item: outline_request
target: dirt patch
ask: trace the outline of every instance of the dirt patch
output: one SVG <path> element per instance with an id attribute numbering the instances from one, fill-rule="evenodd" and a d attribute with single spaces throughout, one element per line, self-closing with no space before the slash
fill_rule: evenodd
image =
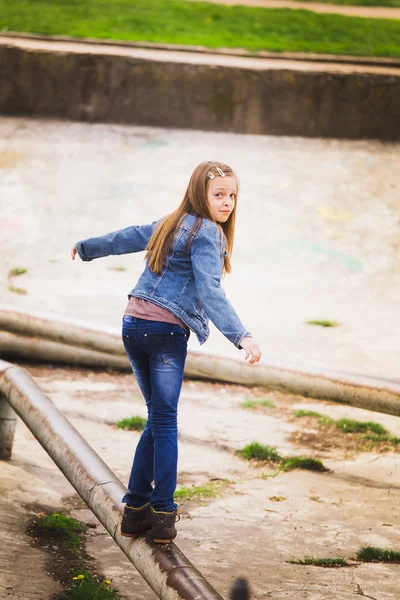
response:
<path id="1" fill-rule="evenodd" d="M 29 514 L 29 521 L 26 532 L 31 540 L 32 546 L 43 551 L 46 557 L 45 564 L 46 572 L 55 580 L 61 584 L 63 590 L 68 589 L 73 582 L 73 578 L 77 571 L 82 569 L 88 572 L 98 581 L 105 580 L 94 559 L 86 552 L 86 534 L 87 528 L 96 527 L 91 523 L 80 523 L 82 530 L 74 532 L 74 541 L 62 530 L 54 530 L 45 528 L 41 524 L 43 518 L 51 514 L 64 515 L 68 512 L 64 508 L 56 507 L 50 512 L 48 506 L 43 506 L 39 504 L 25 504 L 24 506 Z M 74 497 L 66 498 L 67 503 L 77 506 L 84 505 L 82 501 L 76 502 Z M 50 600 L 56 600 L 61 596 L 55 593 Z"/>
<path id="2" fill-rule="evenodd" d="M 363 434 L 355 433 L 346 433 L 341 431 L 333 424 L 328 425 L 320 424 L 316 424 L 315 419 L 311 418 L 304 418 L 300 419 L 292 418 L 290 422 L 295 422 L 302 428 L 290 434 L 290 440 L 300 446 L 312 449 L 321 452 L 327 452 L 333 450 L 339 450 L 346 454 L 351 453 L 357 453 L 372 450 L 377 453 L 396 452 L 400 452 L 400 446 L 391 444 L 390 442 L 383 440 L 372 441 L 364 438 Z"/>

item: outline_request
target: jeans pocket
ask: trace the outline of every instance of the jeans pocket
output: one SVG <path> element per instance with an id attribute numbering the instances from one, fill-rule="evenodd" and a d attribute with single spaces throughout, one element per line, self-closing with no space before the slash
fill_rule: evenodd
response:
<path id="1" fill-rule="evenodd" d="M 156 333 L 144 333 L 144 342 L 145 348 L 150 357 L 161 362 L 168 362 L 175 357 L 176 352 L 175 341 L 175 334 L 172 332 L 164 334 Z"/>

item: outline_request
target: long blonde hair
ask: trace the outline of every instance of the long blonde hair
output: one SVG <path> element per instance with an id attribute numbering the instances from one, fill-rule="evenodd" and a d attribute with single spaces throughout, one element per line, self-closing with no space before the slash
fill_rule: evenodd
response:
<path id="1" fill-rule="evenodd" d="M 163 218 L 147 244 L 145 258 L 148 262 L 148 267 L 155 273 L 160 273 L 174 237 L 176 231 L 185 215 L 189 213 L 216 222 L 211 213 L 207 198 L 209 184 L 211 179 L 207 173 L 211 172 L 215 177 L 221 176 L 217 169 L 222 170 L 226 176 L 235 176 L 238 188 L 239 183 L 235 174 L 229 166 L 216 161 L 207 161 L 201 163 L 194 169 L 182 202 L 175 211 Z M 238 194 L 237 192 L 234 208 L 228 219 L 225 223 L 217 223 L 219 230 L 226 238 L 226 248 L 229 254 L 224 259 L 223 274 L 231 272 L 231 265 L 230 258 L 233 248 L 237 201 Z"/>

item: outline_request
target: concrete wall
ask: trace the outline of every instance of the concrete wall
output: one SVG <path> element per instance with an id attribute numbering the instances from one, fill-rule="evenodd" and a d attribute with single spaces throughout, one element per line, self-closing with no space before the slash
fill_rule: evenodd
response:
<path id="1" fill-rule="evenodd" d="M 4 44 L 0 46 L 0 115 L 44 116 L 83 121 L 108 122 L 256 134 L 348 138 L 400 139 L 400 70 L 372 68 L 373 72 L 327 71 L 321 65 L 313 70 L 301 70 L 290 61 L 291 68 L 260 68 L 249 64 L 259 59 L 248 59 L 245 68 L 234 62 L 228 65 L 212 64 L 212 57 L 205 62 L 166 61 L 112 53 L 87 51 L 63 51 L 59 46 L 54 49 L 35 49 Z"/>

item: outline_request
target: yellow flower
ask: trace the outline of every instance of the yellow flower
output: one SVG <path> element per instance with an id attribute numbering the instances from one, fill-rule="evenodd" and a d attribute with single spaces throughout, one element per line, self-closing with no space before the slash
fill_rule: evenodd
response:
<path id="1" fill-rule="evenodd" d="M 111 581 L 107 579 L 105 579 L 104 582 L 105 584 L 110 585 L 111 583 Z"/>
<path id="2" fill-rule="evenodd" d="M 55 513 L 54 512 L 53 517 L 59 517 L 59 514 Z"/>
<path id="3" fill-rule="evenodd" d="M 74 580 L 81 580 L 85 578 L 85 575 L 83 574 L 81 574 L 72 578 Z"/>

